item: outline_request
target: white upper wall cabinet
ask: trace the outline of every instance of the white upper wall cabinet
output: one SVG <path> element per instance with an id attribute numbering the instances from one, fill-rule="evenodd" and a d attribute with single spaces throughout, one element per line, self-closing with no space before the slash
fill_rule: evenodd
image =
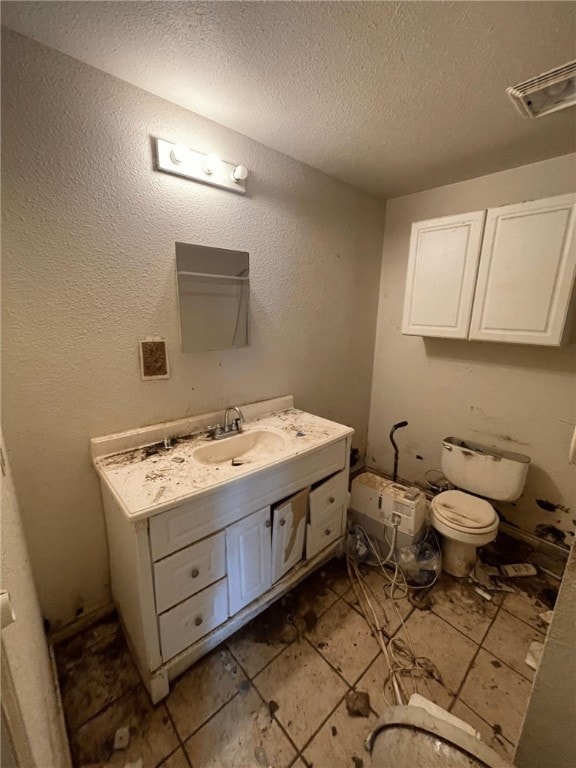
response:
<path id="1" fill-rule="evenodd" d="M 576 195 L 572 194 L 489 210 L 487 215 L 469 338 L 532 344 L 559 345 L 567 315 L 576 267 L 576 239 L 574 235 L 574 226 Z"/>
<path id="2" fill-rule="evenodd" d="M 468 335 L 471 311 L 485 215 L 485 210 L 472 213 L 417 222 L 412 225 L 409 260 L 402 330 L 404 334 L 447 337 L 465 339 Z"/>
<path id="3" fill-rule="evenodd" d="M 561 342 L 576 272 L 576 240 L 575 236 L 576 194 L 511 205 L 480 212 L 414 223 L 412 227 L 402 332 L 406 334 L 557 346 Z"/>

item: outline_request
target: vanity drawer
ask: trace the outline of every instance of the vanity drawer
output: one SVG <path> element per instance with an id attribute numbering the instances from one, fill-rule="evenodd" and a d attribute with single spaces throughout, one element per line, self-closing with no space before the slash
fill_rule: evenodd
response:
<path id="1" fill-rule="evenodd" d="M 341 537 L 344 531 L 344 527 L 346 515 L 346 510 L 344 506 L 331 510 L 325 515 L 324 521 L 318 524 L 307 524 L 306 551 L 306 559 L 311 559 L 323 549 Z"/>
<path id="2" fill-rule="evenodd" d="M 325 482 L 320 485 L 311 492 L 309 497 L 310 503 L 310 522 L 313 526 L 321 524 L 322 521 L 326 519 L 326 515 L 346 504 L 348 483 L 348 474 L 345 470 L 338 473 Z"/>
<path id="3" fill-rule="evenodd" d="M 159 616 L 159 626 L 161 650 L 163 661 L 167 661 L 228 619 L 228 591 L 227 578 L 220 581 L 204 590 Z"/>
<path id="4" fill-rule="evenodd" d="M 226 575 L 225 534 L 223 532 L 203 540 L 154 564 L 154 576 L 157 613 L 161 613 L 186 598 L 197 593 Z"/>

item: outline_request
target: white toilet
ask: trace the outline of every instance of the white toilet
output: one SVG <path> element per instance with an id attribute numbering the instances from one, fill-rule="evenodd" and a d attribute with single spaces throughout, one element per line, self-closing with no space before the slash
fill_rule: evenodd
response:
<path id="1" fill-rule="evenodd" d="M 408 705 L 388 708 L 379 719 L 366 740 L 366 746 L 371 755 L 371 768 L 513 768 L 513 766 L 490 747 L 482 742 L 478 733 L 468 724 L 415 693 L 411 698 Z"/>
<path id="2" fill-rule="evenodd" d="M 500 451 L 454 437 L 448 437 L 443 440 L 441 464 L 443 474 L 458 490 L 444 491 L 432 499 L 430 509 L 430 523 L 441 535 L 442 559 L 443 570 L 456 577 L 468 577 L 476 562 L 476 548 L 490 542 L 496 537 L 499 521 L 498 515 L 492 506 L 485 498 L 508 502 L 516 500 L 523 491 L 530 461 L 528 456 L 516 453 Z"/>

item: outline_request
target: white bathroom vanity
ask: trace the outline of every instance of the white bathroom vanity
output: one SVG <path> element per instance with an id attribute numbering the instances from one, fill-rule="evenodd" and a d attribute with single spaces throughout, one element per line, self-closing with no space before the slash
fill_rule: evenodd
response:
<path id="1" fill-rule="evenodd" d="M 168 694 L 169 682 L 340 550 L 345 532 L 352 428 L 294 409 L 291 395 L 244 406 L 243 432 L 221 440 L 212 440 L 206 431 L 222 414 L 210 413 L 91 440 L 92 457 L 101 482 L 109 546 L 112 592 L 131 651 L 154 704 Z"/>

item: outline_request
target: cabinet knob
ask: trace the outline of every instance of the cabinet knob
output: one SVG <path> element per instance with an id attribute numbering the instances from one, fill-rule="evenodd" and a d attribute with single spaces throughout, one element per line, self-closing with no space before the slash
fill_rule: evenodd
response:
<path id="1" fill-rule="evenodd" d="M 196 568 L 194 568 L 191 572 L 192 579 L 193 578 L 197 578 L 199 575 L 199 570 Z"/>
<path id="2" fill-rule="evenodd" d="M 269 518 L 267 521 L 266 519 L 265 526 L 268 528 L 272 527 L 271 526 L 271 521 Z"/>
<path id="3" fill-rule="evenodd" d="M 325 531 L 325 535 L 328 536 L 331 534 L 331 530 L 330 529 L 326 529 Z"/>
<path id="4" fill-rule="evenodd" d="M 198 616 L 197 618 L 196 616 L 194 623 L 196 624 L 194 625 L 198 627 L 202 624 L 203 620 L 202 617 Z"/>
<path id="5" fill-rule="evenodd" d="M 286 520 L 285 519 L 281 519 L 280 524 L 282 526 L 284 526 L 286 524 Z"/>
<path id="6" fill-rule="evenodd" d="M 332 504 L 335 502 L 335 498 L 334 496 L 330 496 L 329 499 L 329 503 Z"/>

